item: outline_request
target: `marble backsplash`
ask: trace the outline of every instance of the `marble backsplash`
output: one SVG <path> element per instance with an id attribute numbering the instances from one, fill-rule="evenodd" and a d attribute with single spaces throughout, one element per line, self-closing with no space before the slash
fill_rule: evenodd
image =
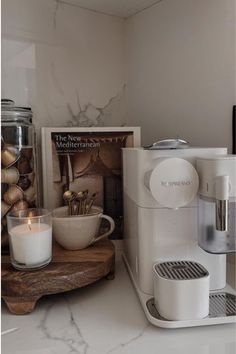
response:
<path id="1" fill-rule="evenodd" d="M 34 114 L 34 123 L 37 129 L 43 126 L 116 126 L 124 125 L 126 120 L 125 83 L 124 75 L 123 20 L 117 17 L 98 14 L 58 0 L 2 0 L 2 11 L 4 15 L 2 19 L 2 97 L 12 99 L 19 105 L 32 107 Z"/>

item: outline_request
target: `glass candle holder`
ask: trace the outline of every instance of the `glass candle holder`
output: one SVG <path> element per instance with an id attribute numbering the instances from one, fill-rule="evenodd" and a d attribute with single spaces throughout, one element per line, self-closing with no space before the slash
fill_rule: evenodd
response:
<path id="1" fill-rule="evenodd" d="M 10 252 L 11 262 L 14 268 L 21 270 L 31 270 L 43 267 L 50 263 L 52 255 L 52 224 L 51 211 L 44 209 L 36 208 L 34 209 L 29 209 L 10 212 L 7 216 L 7 223 L 10 245 Z"/>

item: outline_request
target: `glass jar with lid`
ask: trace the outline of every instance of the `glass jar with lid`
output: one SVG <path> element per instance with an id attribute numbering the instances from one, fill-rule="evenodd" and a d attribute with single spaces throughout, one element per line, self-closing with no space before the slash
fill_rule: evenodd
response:
<path id="1" fill-rule="evenodd" d="M 38 206 L 36 155 L 36 141 L 35 130 L 32 121 L 32 112 L 30 108 L 22 107 L 16 107 L 12 100 L 4 99 L 1 103 L 2 114 L 1 119 L 1 219 L 2 235 L 7 234 L 6 215 L 10 210 L 14 212 L 15 211 L 31 208 Z"/>

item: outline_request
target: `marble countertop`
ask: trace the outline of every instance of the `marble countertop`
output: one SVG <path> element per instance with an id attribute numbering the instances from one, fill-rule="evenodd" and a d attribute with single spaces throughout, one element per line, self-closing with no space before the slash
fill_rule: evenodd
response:
<path id="1" fill-rule="evenodd" d="M 122 260 L 118 251 L 116 266 L 116 276 L 114 280 L 102 280 L 90 286 L 59 295 L 44 297 L 37 304 L 35 309 L 31 314 L 24 316 L 15 316 L 10 314 L 4 304 L 2 304 L 2 331 L 17 327 L 17 331 L 2 335 L 2 354 L 111 354 L 171 354 L 234 354 L 236 350 L 236 324 L 230 324 L 205 327 L 169 330 L 155 327 L 147 322 L 147 321 Z"/>

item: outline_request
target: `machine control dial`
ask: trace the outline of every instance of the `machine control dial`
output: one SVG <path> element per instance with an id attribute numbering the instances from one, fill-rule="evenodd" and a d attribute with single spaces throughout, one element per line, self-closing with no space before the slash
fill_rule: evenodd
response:
<path id="1" fill-rule="evenodd" d="M 154 199 L 161 205 L 168 208 L 176 209 L 185 206 L 191 202 L 195 197 L 198 191 L 199 185 L 199 180 L 198 175 L 194 167 L 191 163 L 184 159 L 180 158 L 171 158 L 159 158 L 156 166 L 153 170 L 146 173 L 145 178 L 145 184 L 150 191 Z"/>

